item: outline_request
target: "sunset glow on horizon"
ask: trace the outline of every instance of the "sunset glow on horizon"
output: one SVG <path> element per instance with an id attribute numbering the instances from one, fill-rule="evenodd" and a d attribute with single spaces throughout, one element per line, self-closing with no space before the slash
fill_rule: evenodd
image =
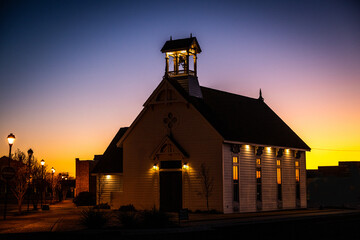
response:
<path id="1" fill-rule="evenodd" d="M 58 1 L 16 2 L 8 1 L 0 10 L 1 21 L 0 56 L 0 157 L 9 154 L 7 137 L 11 132 L 17 137 L 12 148 L 13 153 L 18 149 L 26 153 L 29 148 L 33 149 L 34 155 L 38 160 L 45 159 L 48 169 L 54 167 L 57 173 L 66 172 L 75 177 L 75 158 L 90 160 L 96 155 L 103 153 L 119 129 L 130 125 L 142 110 L 142 106 L 163 78 L 166 57 L 159 51 L 167 39 L 189 38 L 190 33 L 197 38 L 203 52 L 198 55 L 197 69 L 200 85 L 254 98 L 258 98 L 260 87 L 266 103 L 312 150 L 306 154 L 308 170 L 319 166 L 338 165 L 338 161 L 360 161 L 360 7 L 350 3 L 329 1 L 325 4 L 320 1 L 287 4 L 282 1 L 255 3 L 224 1 L 220 3 L 213 1 L 203 4 L 191 1 L 180 4 L 165 2 L 151 3 L 146 1 L 126 4 L 119 1 L 85 1 L 65 2 Z M 189 6 L 198 11 L 188 11 Z"/>

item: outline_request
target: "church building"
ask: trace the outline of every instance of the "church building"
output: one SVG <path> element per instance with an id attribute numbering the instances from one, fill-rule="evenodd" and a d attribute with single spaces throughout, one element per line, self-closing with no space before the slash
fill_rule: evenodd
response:
<path id="1" fill-rule="evenodd" d="M 121 128 L 92 172 L 97 178 L 98 203 L 107 203 L 114 208 L 132 203 L 136 209 L 150 209 L 154 207 L 167 211 L 175 211 L 186 208 L 192 211 L 201 210 L 214 210 L 225 213 L 265 211 L 284 209 L 307 208 L 306 189 L 306 151 L 310 151 L 309 147 L 265 102 L 261 95 L 257 99 L 200 86 L 197 75 L 197 56 L 202 51 L 196 37 L 189 38 L 166 41 L 161 51 L 165 56 L 165 73 L 162 80 L 143 105 L 143 109 L 128 128 Z"/>

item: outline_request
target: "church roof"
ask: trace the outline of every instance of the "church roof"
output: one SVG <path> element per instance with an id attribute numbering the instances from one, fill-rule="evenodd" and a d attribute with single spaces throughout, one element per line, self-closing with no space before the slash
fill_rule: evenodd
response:
<path id="1" fill-rule="evenodd" d="M 163 47 L 162 46 L 161 52 L 177 51 L 182 50 L 186 50 L 190 48 L 194 41 L 196 41 L 195 42 L 197 49 L 197 53 L 201 53 L 201 49 L 197 41 L 196 37 L 191 37 L 189 38 L 179 39 L 166 41 L 166 42 Z"/>
<path id="2" fill-rule="evenodd" d="M 123 171 L 123 148 L 119 148 L 115 145 L 125 133 L 128 128 L 124 127 L 119 130 L 105 151 L 101 159 L 95 166 L 92 171 L 92 173 L 122 173 Z"/>
<path id="3" fill-rule="evenodd" d="M 310 150 L 310 148 L 283 120 L 262 100 L 243 96 L 205 87 L 201 87 L 203 98 L 192 97 L 188 95 L 176 81 L 169 79 L 169 81 L 209 122 L 225 139 L 223 140 L 268 146 L 272 146 L 305 150 Z"/>

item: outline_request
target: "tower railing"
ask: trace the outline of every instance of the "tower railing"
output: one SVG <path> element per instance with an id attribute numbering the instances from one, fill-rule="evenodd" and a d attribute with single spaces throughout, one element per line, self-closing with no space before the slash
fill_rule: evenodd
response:
<path id="1" fill-rule="evenodd" d="M 187 74 L 187 70 L 178 70 L 177 72 L 175 71 L 169 71 L 168 74 L 170 77 L 181 76 L 189 75 L 194 76 L 195 76 L 195 71 L 191 70 L 190 71 L 189 69 Z"/>

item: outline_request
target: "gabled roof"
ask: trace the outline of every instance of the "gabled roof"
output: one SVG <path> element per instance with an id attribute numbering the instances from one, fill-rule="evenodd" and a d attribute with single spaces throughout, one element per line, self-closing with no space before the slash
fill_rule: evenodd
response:
<path id="1" fill-rule="evenodd" d="M 194 41 L 197 49 L 197 53 L 201 53 L 201 49 L 196 38 L 197 37 L 189 37 L 191 38 L 178 39 L 174 40 L 170 40 L 166 41 L 164 45 L 161 50 L 162 53 L 173 51 L 185 50 L 190 49 Z"/>
<path id="2" fill-rule="evenodd" d="M 168 135 L 166 135 L 151 155 L 150 158 L 153 159 L 163 154 L 178 154 L 183 158 L 188 158 L 188 155 L 180 145 L 180 144 L 175 141 L 172 136 Z M 168 146 L 171 146 L 169 149 Z"/>
<path id="3" fill-rule="evenodd" d="M 119 130 L 105 151 L 101 159 L 95 166 L 92 171 L 92 173 L 122 173 L 123 171 L 123 148 L 119 148 L 115 145 L 125 133 L 128 128 L 124 127 Z"/>
<path id="4" fill-rule="evenodd" d="M 167 79 L 204 117 L 219 133 L 223 136 L 224 140 L 238 142 L 268 146 L 273 146 L 305 150 L 310 150 L 309 146 L 262 100 L 243 96 L 226 92 L 205 87 L 201 87 L 203 98 L 190 97 L 174 79 Z"/>

